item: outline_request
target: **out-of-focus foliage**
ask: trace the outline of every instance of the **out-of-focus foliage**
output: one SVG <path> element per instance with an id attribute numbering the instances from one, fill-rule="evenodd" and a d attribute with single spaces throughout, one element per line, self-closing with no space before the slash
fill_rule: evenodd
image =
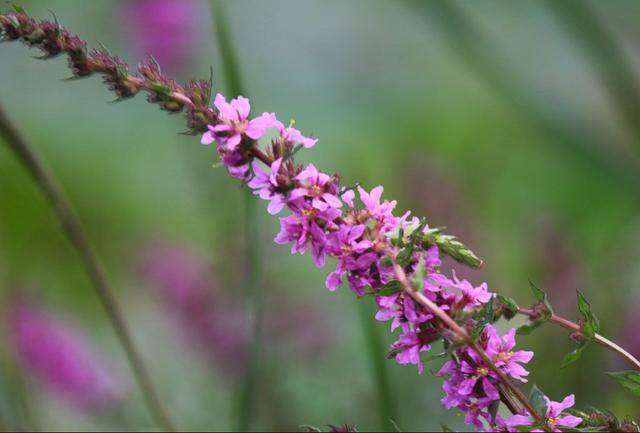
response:
<path id="1" fill-rule="evenodd" d="M 399 209 L 426 215 L 431 226 L 446 226 L 485 260 L 484 268 L 464 275 L 526 305 L 529 278 L 546 289 L 557 312 L 579 319 L 574 290 L 583 291 L 600 319 L 602 333 L 619 340 L 638 355 L 637 310 L 640 303 L 640 143 L 612 87 L 639 82 L 640 4 L 632 1 L 566 3 L 567 9 L 588 6 L 596 21 L 567 22 L 567 15 L 543 2 L 446 2 L 398 1 L 258 1 L 226 1 L 227 17 L 244 82 L 256 112 L 276 111 L 281 118 L 295 118 L 296 126 L 320 139 L 315 149 L 298 155 L 329 172 L 340 172 L 345 184 L 386 185 L 385 195 L 399 199 Z M 96 78 L 68 82 L 63 59 L 40 63 L 20 45 L 1 44 L 0 100 L 27 137 L 40 149 L 63 184 L 103 260 L 170 412 L 182 429 L 226 429 L 234 410 L 237 380 L 202 352 L 203 338 L 188 339 L 140 269 L 140 257 L 151 241 L 187 246 L 210 266 L 212 303 L 242 298 L 244 259 L 241 190 L 223 170 L 214 170 L 215 152 L 198 144 L 198 138 L 181 136 L 182 119 L 158 112 L 141 98 L 108 105 L 109 94 Z M 302 425 L 353 424 L 361 430 L 379 428 L 378 399 L 355 301 L 346 290 L 331 295 L 324 287 L 324 272 L 271 242 L 278 224 L 265 213 L 261 218 L 261 249 L 269 259 L 261 282 L 269 340 L 262 351 L 256 428 L 274 430 Z M 0 349 L 0 413 L 4 424 L 52 429 L 152 428 L 114 336 L 73 250 L 69 247 L 45 201 L 5 146 L 0 147 L 0 307 L 13 291 L 28 287 L 52 310 L 72 317 L 130 385 L 127 400 L 120 409 L 90 414 L 65 405 L 24 369 L 8 343 Z M 77 1 L 23 2 L 28 12 L 45 18 L 53 9 L 62 24 L 97 45 L 99 41 L 134 64 L 140 48 L 141 27 L 164 38 L 158 49 L 179 46 L 182 64 L 171 66 L 180 79 L 207 78 L 212 64 L 216 91 L 225 88 L 208 3 L 176 2 L 198 11 L 194 14 L 170 13 L 177 23 L 160 19 L 138 24 L 130 1 L 84 2 Z M 624 415 L 640 416 L 638 400 L 600 372 L 624 367 L 593 344 L 576 364 L 560 370 L 563 357 L 575 347 L 563 331 L 547 326 L 520 341 L 523 348 L 536 350 L 531 378 L 553 398 L 575 392 L 578 406 L 594 405 Z M 395 422 L 404 431 L 462 425 L 462 421 L 439 407 L 441 379 L 392 364 L 388 369 L 400 412 Z M 604 57 L 609 51 L 591 50 L 595 24 L 614 42 L 623 64 Z M 628 77 L 600 64 L 608 62 L 627 69 Z M 390 340 L 385 328 L 379 334 Z"/>

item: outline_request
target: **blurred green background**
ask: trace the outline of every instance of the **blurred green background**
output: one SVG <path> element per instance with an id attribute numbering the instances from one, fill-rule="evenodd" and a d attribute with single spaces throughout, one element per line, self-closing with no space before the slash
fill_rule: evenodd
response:
<path id="1" fill-rule="evenodd" d="M 283 1 L 260 2 L 239 0 L 225 2 L 226 20 L 253 112 L 275 111 L 282 120 L 294 118 L 299 129 L 320 139 L 316 148 L 300 153 L 300 160 L 342 175 L 344 184 L 385 185 L 385 197 L 399 199 L 399 213 L 409 209 L 458 236 L 486 261 L 481 271 L 459 270 L 459 274 L 529 304 L 528 279 L 547 289 L 558 312 L 575 319 L 574 289 L 584 291 L 601 320 L 604 334 L 628 345 L 632 353 L 639 354 L 640 266 L 640 87 L 640 3 L 633 1 L 587 2 Z M 0 101 L 20 129 L 42 153 L 66 190 L 103 262 L 168 409 L 181 429 L 225 430 L 231 426 L 240 379 L 213 368 L 175 334 L 164 307 L 151 292 L 137 270 L 140 252 L 151 238 L 204 251 L 220 290 L 241 300 L 244 280 L 243 190 L 223 169 L 211 168 L 217 159 L 213 149 L 199 145 L 198 138 L 176 135 L 185 128 L 182 116 L 168 116 L 139 98 L 116 104 L 105 103 L 113 98 L 96 77 L 69 82 L 64 58 L 42 62 L 20 44 L 1 44 Z M 251 428 L 261 430 L 295 429 L 302 424 L 352 423 L 362 430 L 381 428 L 379 394 L 359 313 L 374 314 L 371 300 L 357 301 L 345 287 L 333 295 L 324 288 L 325 270 L 271 242 L 279 222 L 262 212 L 258 243 L 264 263 L 259 289 L 266 304 L 265 327 L 291 310 L 314 312 L 311 328 L 328 340 L 308 357 L 300 352 L 319 335 L 287 339 L 298 325 L 285 326 L 276 337 L 291 344 L 266 339 L 260 353 L 260 376 Z M 0 411 L 6 423 L 55 430 L 153 429 L 119 346 L 74 251 L 70 248 L 42 195 L 5 146 L 0 146 L 0 289 L 5 293 L 20 287 L 35 290 L 45 305 L 79 325 L 129 385 L 127 398 L 119 409 L 95 415 L 66 406 L 21 369 L 3 335 L 0 381 Z M 100 42 L 135 65 L 140 55 L 136 40 L 143 28 L 162 51 L 187 28 L 189 41 L 179 47 L 183 55 L 172 69 L 182 79 L 207 76 L 212 65 L 215 91 L 226 89 L 210 3 L 184 2 L 180 6 L 197 11 L 174 27 L 127 19 L 135 1 L 83 2 L 77 1 L 20 2 L 35 17 L 48 18 L 53 10 L 63 26 L 85 38 L 94 48 Z M 640 418 L 639 403 L 600 372 L 624 367 L 611 355 L 593 346 L 576 365 L 560 371 L 561 359 L 574 347 L 564 331 L 547 326 L 533 336 L 520 338 L 520 347 L 535 350 L 531 379 L 553 399 L 574 391 L 578 407 L 592 405 Z M 463 420 L 440 407 L 441 381 L 427 372 L 440 367 L 433 362 L 420 377 L 413 368 L 386 361 L 399 427 L 402 431 L 438 429 L 441 422 L 460 429 Z M 373 324 L 385 344 L 377 355 L 382 358 L 391 339 L 386 324 Z"/>

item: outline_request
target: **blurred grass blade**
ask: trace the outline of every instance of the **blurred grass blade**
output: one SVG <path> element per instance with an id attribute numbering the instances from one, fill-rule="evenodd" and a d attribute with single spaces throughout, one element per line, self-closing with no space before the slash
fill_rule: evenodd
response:
<path id="1" fill-rule="evenodd" d="M 613 101 L 619 114 L 623 119 L 629 129 L 634 135 L 635 145 L 640 148 L 640 90 L 632 67 L 627 60 L 623 51 L 610 30 L 593 8 L 589 1 L 563 0 L 564 1 L 544 0 L 549 10 L 555 17 L 563 30 L 573 39 L 576 44 L 588 57 L 594 70 Z"/>
<path id="2" fill-rule="evenodd" d="M 516 108 L 524 118 L 554 138 L 548 143 L 557 146 L 561 146 L 573 156 L 589 163 L 593 169 L 605 174 L 638 200 L 640 200 L 640 165 L 632 159 L 623 156 L 609 145 L 608 140 L 603 138 L 598 131 L 585 129 L 583 125 L 573 126 L 559 120 L 557 114 L 548 112 L 537 100 L 529 85 L 515 73 L 509 72 L 509 65 L 500 58 L 494 46 L 485 35 L 459 8 L 455 2 L 435 1 L 406 1 L 413 11 L 417 11 L 430 25 L 434 24 L 450 48 L 472 73 L 500 98 Z"/>
<path id="3" fill-rule="evenodd" d="M 240 386 L 234 423 L 233 427 L 235 431 L 249 431 L 254 420 L 256 409 L 260 379 L 260 355 L 262 351 L 262 296 L 259 284 L 262 264 L 260 254 L 260 223 L 257 217 L 257 202 L 250 190 L 243 190 L 245 243 L 245 303 L 250 316 L 249 324 L 250 336 L 250 345 L 243 378 Z M 244 89 L 237 59 L 231 41 L 228 25 L 227 16 L 224 9 L 225 4 L 221 1 L 212 1 L 212 9 L 217 42 L 219 47 L 222 59 L 222 68 L 229 98 L 239 96 L 244 93 Z"/>
<path id="4" fill-rule="evenodd" d="M 392 393 L 391 386 L 387 369 L 387 363 L 384 356 L 386 350 L 377 328 L 376 323 L 373 319 L 374 313 L 370 307 L 370 304 L 361 300 L 356 300 L 356 306 L 360 320 L 368 352 L 368 357 L 371 363 L 371 368 L 373 380 L 373 384 L 376 388 L 379 403 L 380 425 L 381 431 L 397 431 L 397 423 L 398 421 L 396 403 Z"/>
<path id="5" fill-rule="evenodd" d="M 126 354 L 129 364 L 141 390 L 149 411 L 156 422 L 166 431 L 175 431 L 175 427 L 169 417 L 160 399 L 143 360 L 137 347 L 133 341 L 128 325 L 125 320 L 121 309 L 115 297 L 114 292 L 107 279 L 106 274 L 93 248 L 85 234 L 81 224 L 58 182 L 35 149 L 20 133 L 0 106 L 0 136 L 4 137 L 8 146 L 32 178 L 51 206 L 69 242 L 77 252 L 99 300 L 113 326 L 119 341 Z"/>

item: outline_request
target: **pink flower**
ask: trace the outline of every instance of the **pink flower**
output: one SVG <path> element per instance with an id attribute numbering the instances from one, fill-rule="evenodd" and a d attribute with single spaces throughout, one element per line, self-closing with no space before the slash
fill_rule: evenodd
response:
<path id="1" fill-rule="evenodd" d="M 486 351 L 487 355 L 492 359 L 496 366 L 500 368 L 514 379 L 526 383 L 525 376 L 529 376 L 529 372 L 520 365 L 520 363 L 527 364 L 534 356 L 533 352 L 529 351 L 520 351 L 514 352 L 513 349 L 516 344 L 515 336 L 517 331 L 513 327 L 502 339 L 495 328 L 492 324 L 485 327 L 485 335 L 488 339 Z"/>
<path id="2" fill-rule="evenodd" d="M 80 330 L 51 315 L 33 301 L 25 298 L 16 298 L 9 301 L 6 318 L 11 340 L 18 357 L 28 374 L 36 376 L 50 391 L 78 408 L 89 410 L 105 409 L 120 402 L 124 396 L 123 389 L 104 362 L 103 358 L 96 353 Z"/>
<path id="3" fill-rule="evenodd" d="M 271 173 L 269 174 L 262 170 L 261 166 L 257 161 L 253 161 L 252 166 L 255 175 L 248 184 L 249 187 L 255 190 L 254 193 L 264 200 L 269 200 L 268 212 L 273 215 L 279 213 L 285 205 L 285 199 L 283 194 L 278 191 L 279 185 L 277 180 L 279 171 L 282 164 L 282 158 L 277 158 L 271 165 Z"/>
<path id="4" fill-rule="evenodd" d="M 531 430 L 541 432 L 546 431 L 561 432 L 560 428 L 574 429 L 584 422 L 581 418 L 571 415 L 561 416 L 564 411 L 574 406 L 575 402 L 575 397 L 573 394 L 566 397 L 560 402 L 552 401 L 545 396 L 547 403 L 547 409 L 544 422 L 546 430 L 541 429 Z M 521 426 L 535 426 L 535 423 L 530 416 L 522 415 L 514 415 L 506 423 L 508 426 L 513 428 Z"/>
<path id="5" fill-rule="evenodd" d="M 210 144 L 215 141 L 226 149 L 231 151 L 235 150 L 242 140 L 242 136 L 245 135 L 254 140 L 260 139 L 264 134 L 266 129 L 270 127 L 276 127 L 278 122 L 274 113 L 264 113 L 260 116 L 252 120 L 248 120 L 250 109 L 250 104 L 248 99 L 241 96 L 228 102 L 223 95 L 217 93 L 214 103 L 219 112 L 219 119 L 221 122 L 214 126 L 208 125 L 209 131 L 204 133 L 201 140 L 202 144 Z"/>
<path id="6" fill-rule="evenodd" d="M 316 209 L 323 211 L 329 207 L 336 208 L 340 208 L 343 204 L 337 196 L 337 187 L 332 181 L 329 175 L 319 172 L 312 163 L 296 176 L 295 179 L 300 182 L 300 186 L 292 191 L 289 196 L 290 201 L 303 197 L 307 197 L 311 199 L 311 205 Z"/>
<path id="7" fill-rule="evenodd" d="M 430 350 L 431 345 L 422 342 L 420 337 L 415 331 L 407 331 L 402 334 L 396 342 L 392 344 L 391 349 L 398 351 L 395 356 L 395 361 L 402 365 L 412 364 L 417 366 L 419 374 L 422 374 L 423 370 L 423 365 L 420 357 L 420 353 Z"/>
<path id="8" fill-rule="evenodd" d="M 366 209 L 369 211 L 370 215 L 379 221 L 385 221 L 391 217 L 392 217 L 392 212 L 397 203 L 395 200 L 390 202 L 388 201 L 380 202 L 382 194 L 385 189 L 381 186 L 377 186 L 368 193 L 362 188 L 358 186 L 360 198 Z"/>
<path id="9" fill-rule="evenodd" d="M 280 139 L 284 142 L 288 142 L 294 144 L 301 144 L 305 148 L 311 148 L 316 144 L 318 140 L 306 137 L 302 135 L 300 131 L 292 127 L 285 127 L 282 122 L 278 122 L 277 127 L 279 131 L 279 135 Z"/>
<path id="10" fill-rule="evenodd" d="M 320 223 L 324 225 L 334 221 L 341 213 L 333 208 L 328 208 L 323 211 L 310 207 L 309 204 L 302 200 L 297 200 L 288 204 L 294 214 L 280 219 L 281 229 L 274 241 L 281 245 L 293 243 L 291 250 L 292 254 L 298 253 L 304 255 L 310 243 L 312 248 L 312 253 L 316 266 L 320 267 L 324 266 L 326 253 L 326 234 Z"/>

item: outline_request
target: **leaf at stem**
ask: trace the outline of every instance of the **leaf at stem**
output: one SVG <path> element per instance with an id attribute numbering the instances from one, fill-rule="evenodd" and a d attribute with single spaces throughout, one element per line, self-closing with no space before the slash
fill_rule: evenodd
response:
<path id="1" fill-rule="evenodd" d="M 548 405 L 546 397 L 542 391 L 535 385 L 533 385 L 532 389 L 529 396 L 529 400 L 531 404 L 536 411 L 543 416 L 547 413 L 547 405 Z"/>
<path id="2" fill-rule="evenodd" d="M 640 372 L 636 371 L 620 371 L 618 372 L 607 372 L 606 374 L 613 378 L 621 385 L 635 396 L 640 397 Z"/>

